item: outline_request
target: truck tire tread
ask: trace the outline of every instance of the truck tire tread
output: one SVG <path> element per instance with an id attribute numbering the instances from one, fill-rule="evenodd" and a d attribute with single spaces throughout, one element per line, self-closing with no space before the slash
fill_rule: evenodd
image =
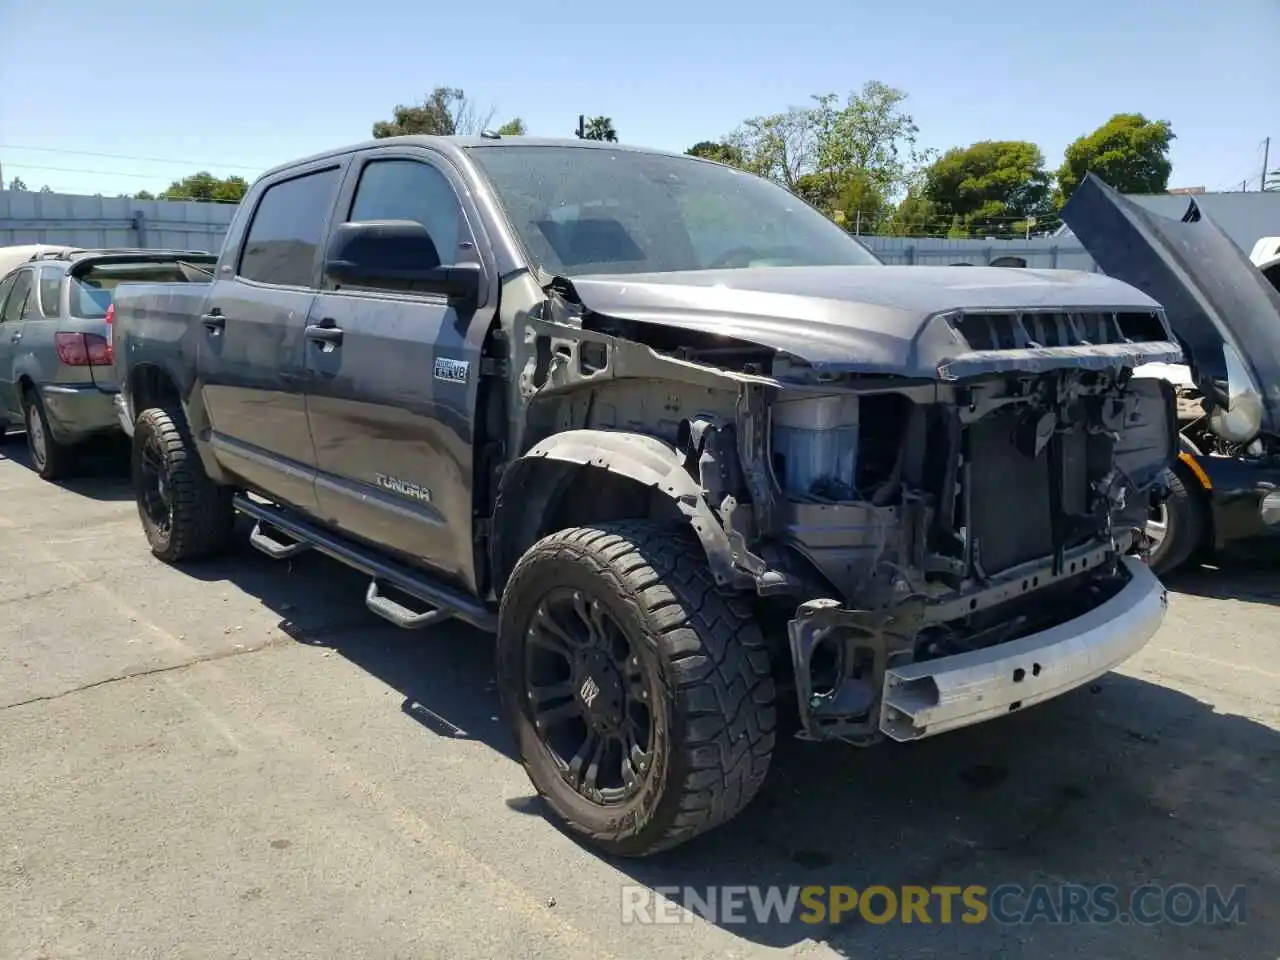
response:
<path id="1" fill-rule="evenodd" d="M 229 544 L 235 520 L 232 489 L 215 483 L 205 473 L 181 412 L 161 407 L 152 407 L 141 412 L 135 423 L 132 464 L 135 492 L 139 494 L 139 513 L 153 552 L 158 558 L 170 563 L 206 557 L 219 553 Z M 153 435 L 159 443 L 166 468 L 172 506 L 172 517 L 168 538 L 161 536 L 150 523 L 142 506 L 139 488 L 139 464 L 141 448 Z"/>
<path id="2" fill-rule="evenodd" d="M 731 819 L 750 803 L 767 777 L 776 737 L 777 721 L 770 652 L 747 605 L 717 591 L 698 542 L 686 528 L 646 521 L 623 521 L 561 530 L 539 541 L 517 562 L 503 600 L 519 594 L 525 576 L 542 562 L 568 559 L 590 567 L 647 627 L 645 641 L 657 650 L 670 720 L 666 768 L 671 774 L 653 818 L 631 837 L 574 820 L 571 812 L 556 808 L 577 832 L 621 855 L 647 855 L 675 847 Z"/>

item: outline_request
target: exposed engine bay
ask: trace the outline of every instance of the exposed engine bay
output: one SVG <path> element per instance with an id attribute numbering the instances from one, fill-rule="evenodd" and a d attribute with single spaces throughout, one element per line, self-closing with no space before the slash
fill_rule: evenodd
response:
<path id="1" fill-rule="evenodd" d="M 1161 379 L 1131 377 L 1136 362 L 1180 357 L 1158 312 L 957 311 L 939 318 L 956 342 L 933 379 L 826 369 L 789 352 L 740 339 L 594 312 L 565 284 L 524 317 L 514 356 L 527 433 L 519 446 L 536 452 L 568 431 L 603 431 L 656 438 L 681 457 L 691 492 L 675 499 L 698 533 L 718 582 L 752 597 L 759 617 L 786 643 L 804 736 L 870 743 L 880 739 L 881 688 L 887 668 L 990 647 L 1069 620 L 1105 602 L 1126 584 L 1122 559 L 1147 517 L 1150 489 L 1178 450 L 1173 386 Z"/>

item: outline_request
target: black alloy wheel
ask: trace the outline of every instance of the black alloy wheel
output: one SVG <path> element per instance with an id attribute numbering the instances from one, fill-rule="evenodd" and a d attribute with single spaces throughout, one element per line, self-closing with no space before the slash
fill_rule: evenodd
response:
<path id="1" fill-rule="evenodd" d="M 525 691 L 536 726 L 567 785 L 588 800 L 598 804 L 618 803 L 637 795 L 652 764 L 650 749 L 655 735 L 651 706 L 653 693 L 641 669 L 638 652 L 601 601 L 582 589 L 556 588 L 548 592 L 538 604 L 530 623 L 526 645 Z"/>
<path id="2" fill-rule="evenodd" d="M 689 528 L 657 521 L 629 520 L 563 529 L 540 539 L 522 555 L 502 591 L 497 648 L 497 675 L 503 709 L 524 767 L 537 792 L 566 829 L 606 853 L 619 856 L 645 856 L 675 847 L 735 817 L 753 798 L 766 778 L 776 737 L 777 716 L 770 650 L 748 604 L 717 589 L 700 545 Z"/>

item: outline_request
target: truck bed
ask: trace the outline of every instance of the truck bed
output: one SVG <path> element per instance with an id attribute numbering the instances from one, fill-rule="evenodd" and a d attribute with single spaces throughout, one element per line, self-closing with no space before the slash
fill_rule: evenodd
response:
<path id="1" fill-rule="evenodd" d="M 121 285 L 116 291 L 113 339 L 117 382 L 126 383 L 135 356 L 142 350 L 149 363 L 164 363 L 166 359 L 177 360 L 185 338 L 190 336 L 196 325 L 212 282 L 177 282 Z M 175 362 L 171 369 L 181 369 L 182 365 Z"/>

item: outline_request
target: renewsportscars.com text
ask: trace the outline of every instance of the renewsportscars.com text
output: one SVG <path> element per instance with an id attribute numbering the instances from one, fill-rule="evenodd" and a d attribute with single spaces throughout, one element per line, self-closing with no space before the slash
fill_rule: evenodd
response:
<path id="1" fill-rule="evenodd" d="M 1171 924 L 1175 925 L 1245 923 L 1246 891 L 1242 885 L 1227 889 L 1211 886 L 1145 884 L 1124 893 L 1114 885 L 1005 885 L 989 887 L 981 885 L 882 886 L 729 886 L 707 887 L 626 885 L 621 890 L 621 920 L 627 924 L 684 924 L 699 918 L 721 925 L 743 924 L 836 923 L 857 918 L 867 923 L 961 924 Z"/>

